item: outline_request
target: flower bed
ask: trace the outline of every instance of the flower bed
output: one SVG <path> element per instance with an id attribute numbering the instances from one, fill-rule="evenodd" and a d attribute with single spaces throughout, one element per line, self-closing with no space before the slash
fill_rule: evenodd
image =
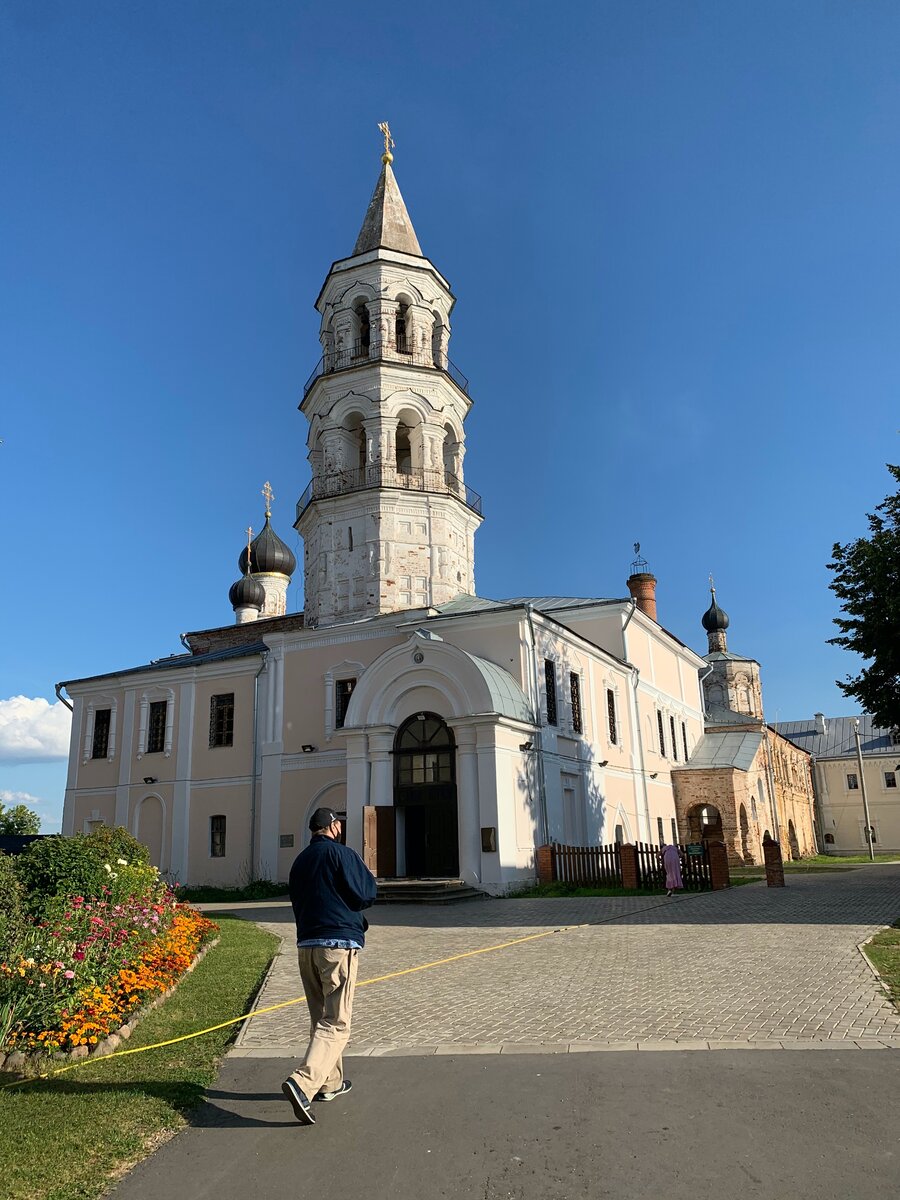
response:
<path id="1" fill-rule="evenodd" d="M 0 960 L 0 1053 L 17 1054 L 90 1053 L 150 1002 L 167 993 L 193 964 L 218 927 L 194 909 L 179 902 L 175 893 L 164 885 L 154 868 L 120 859 L 105 871 L 108 882 L 97 887 L 98 897 L 56 895 L 31 906 L 32 914 L 21 917 L 6 938 L 4 955 Z M 138 894 L 124 894 L 137 884 Z"/>

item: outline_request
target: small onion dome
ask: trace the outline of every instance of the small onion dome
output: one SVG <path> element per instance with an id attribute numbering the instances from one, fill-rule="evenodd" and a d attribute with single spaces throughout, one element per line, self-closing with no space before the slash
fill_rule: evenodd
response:
<path id="1" fill-rule="evenodd" d="M 702 625 L 706 633 L 723 632 L 729 627 L 729 618 L 727 614 L 716 602 L 715 588 L 711 588 L 712 601 L 710 607 L 702 616 Z"/>
<path id="2" fill-rule="evenodd" d="M 277 535 L 271 527 L 269 515 L 267 513 L 263 530 L 251 543 L 250 552 L 250 568 L 254 574 L 267 573 L 275 573 L 290 577 L 296 569 L 296 559 L 292 551 Z M 240 556 L 238 562 L 240 571 L 246 575 L 248 568 L 248 553 L 245 547 Z"/>
<path id="3" fill-rule="evenodd" d="M 242 578 L 233 584 L 229 592 L 229 601 L 235 610 L 242 607 L 251 607 L 261 610 L 265 603 L 266 596 L 265 589 L 261 583 L 246 573 Z"/>

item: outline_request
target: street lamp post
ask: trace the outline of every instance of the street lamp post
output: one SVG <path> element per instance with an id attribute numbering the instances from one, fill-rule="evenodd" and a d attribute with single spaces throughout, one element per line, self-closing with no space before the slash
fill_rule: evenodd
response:
<path id="1" fill-rule="evenodd" d="M 862 793 L 865 827 L 870 860 L 874 862 L 875 858 L 872 836 L 873 831 L 871 826 L 862 756 L 859 728 L 859 719 L 854 719 L 854 730 L 860 786 Z"/>

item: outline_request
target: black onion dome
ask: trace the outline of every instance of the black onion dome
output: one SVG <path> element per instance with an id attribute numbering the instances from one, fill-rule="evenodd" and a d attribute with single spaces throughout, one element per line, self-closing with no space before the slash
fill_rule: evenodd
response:
<path id="1" fill-rule="evenodd" d="M 711 589 L 712 602 L 709 608 L 702 616 L 702 625 L 706 633 L 723 632 L 729 627 L 729 618 L 727 614 L 716 602 L 715 588 Z"/>
<path id="2" fill-rule="evenodd" d="M 251 544 L 250 570 L 255 574 L 264 573 L 277 573 L 290 577 L 296 569 L 296 559 L 292 551 L 277 535 L 271 527 L 269 516 L 266 515 L 264 528 Z M 239 557 L 238 564 L 242 573 L 246 575 L 248 567 L 247 560 L 247 549 L 245 548 Z"/>
<path id="3" fill-rule="evenodd" d="M 263 585 L 251 576 L 245 574 L 242 578 L 233 584 L 229 592 L 229 601 L 234 609 L 241 607 L 254 607 L 261 610 L 265 604 L 266 594 Z"/>

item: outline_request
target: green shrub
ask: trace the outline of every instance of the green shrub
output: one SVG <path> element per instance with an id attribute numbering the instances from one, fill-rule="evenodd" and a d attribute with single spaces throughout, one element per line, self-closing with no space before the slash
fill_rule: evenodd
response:
<path id="1" fill-rule="evenodd" d="M 77 895 L 92 899 L 102 896 L 104 887 L 113 888 L 113 876 L 123 876 L 113 891 L 131 895 L 158 878 L 155 869 L 149 865 L 149 850 L 122 827 L 113 828 L 104 826 L 88 835 L 78 834 L 72 837 L 56 835 L 34 842 L 15 859 L 15 871 L 24 893 L 28 910 L 33 913 L 41 913 L 49 899 L 58 895 L 72 896 Z"/>
<path id="2" fill-rule="evenodd" d="M 17 940 L 25 924 L 25 914 L 23 890 L 17 876 L 14 858 L 0 851 L 0 959 L 5 960 L 8 956 L 10 949 Z"/>

